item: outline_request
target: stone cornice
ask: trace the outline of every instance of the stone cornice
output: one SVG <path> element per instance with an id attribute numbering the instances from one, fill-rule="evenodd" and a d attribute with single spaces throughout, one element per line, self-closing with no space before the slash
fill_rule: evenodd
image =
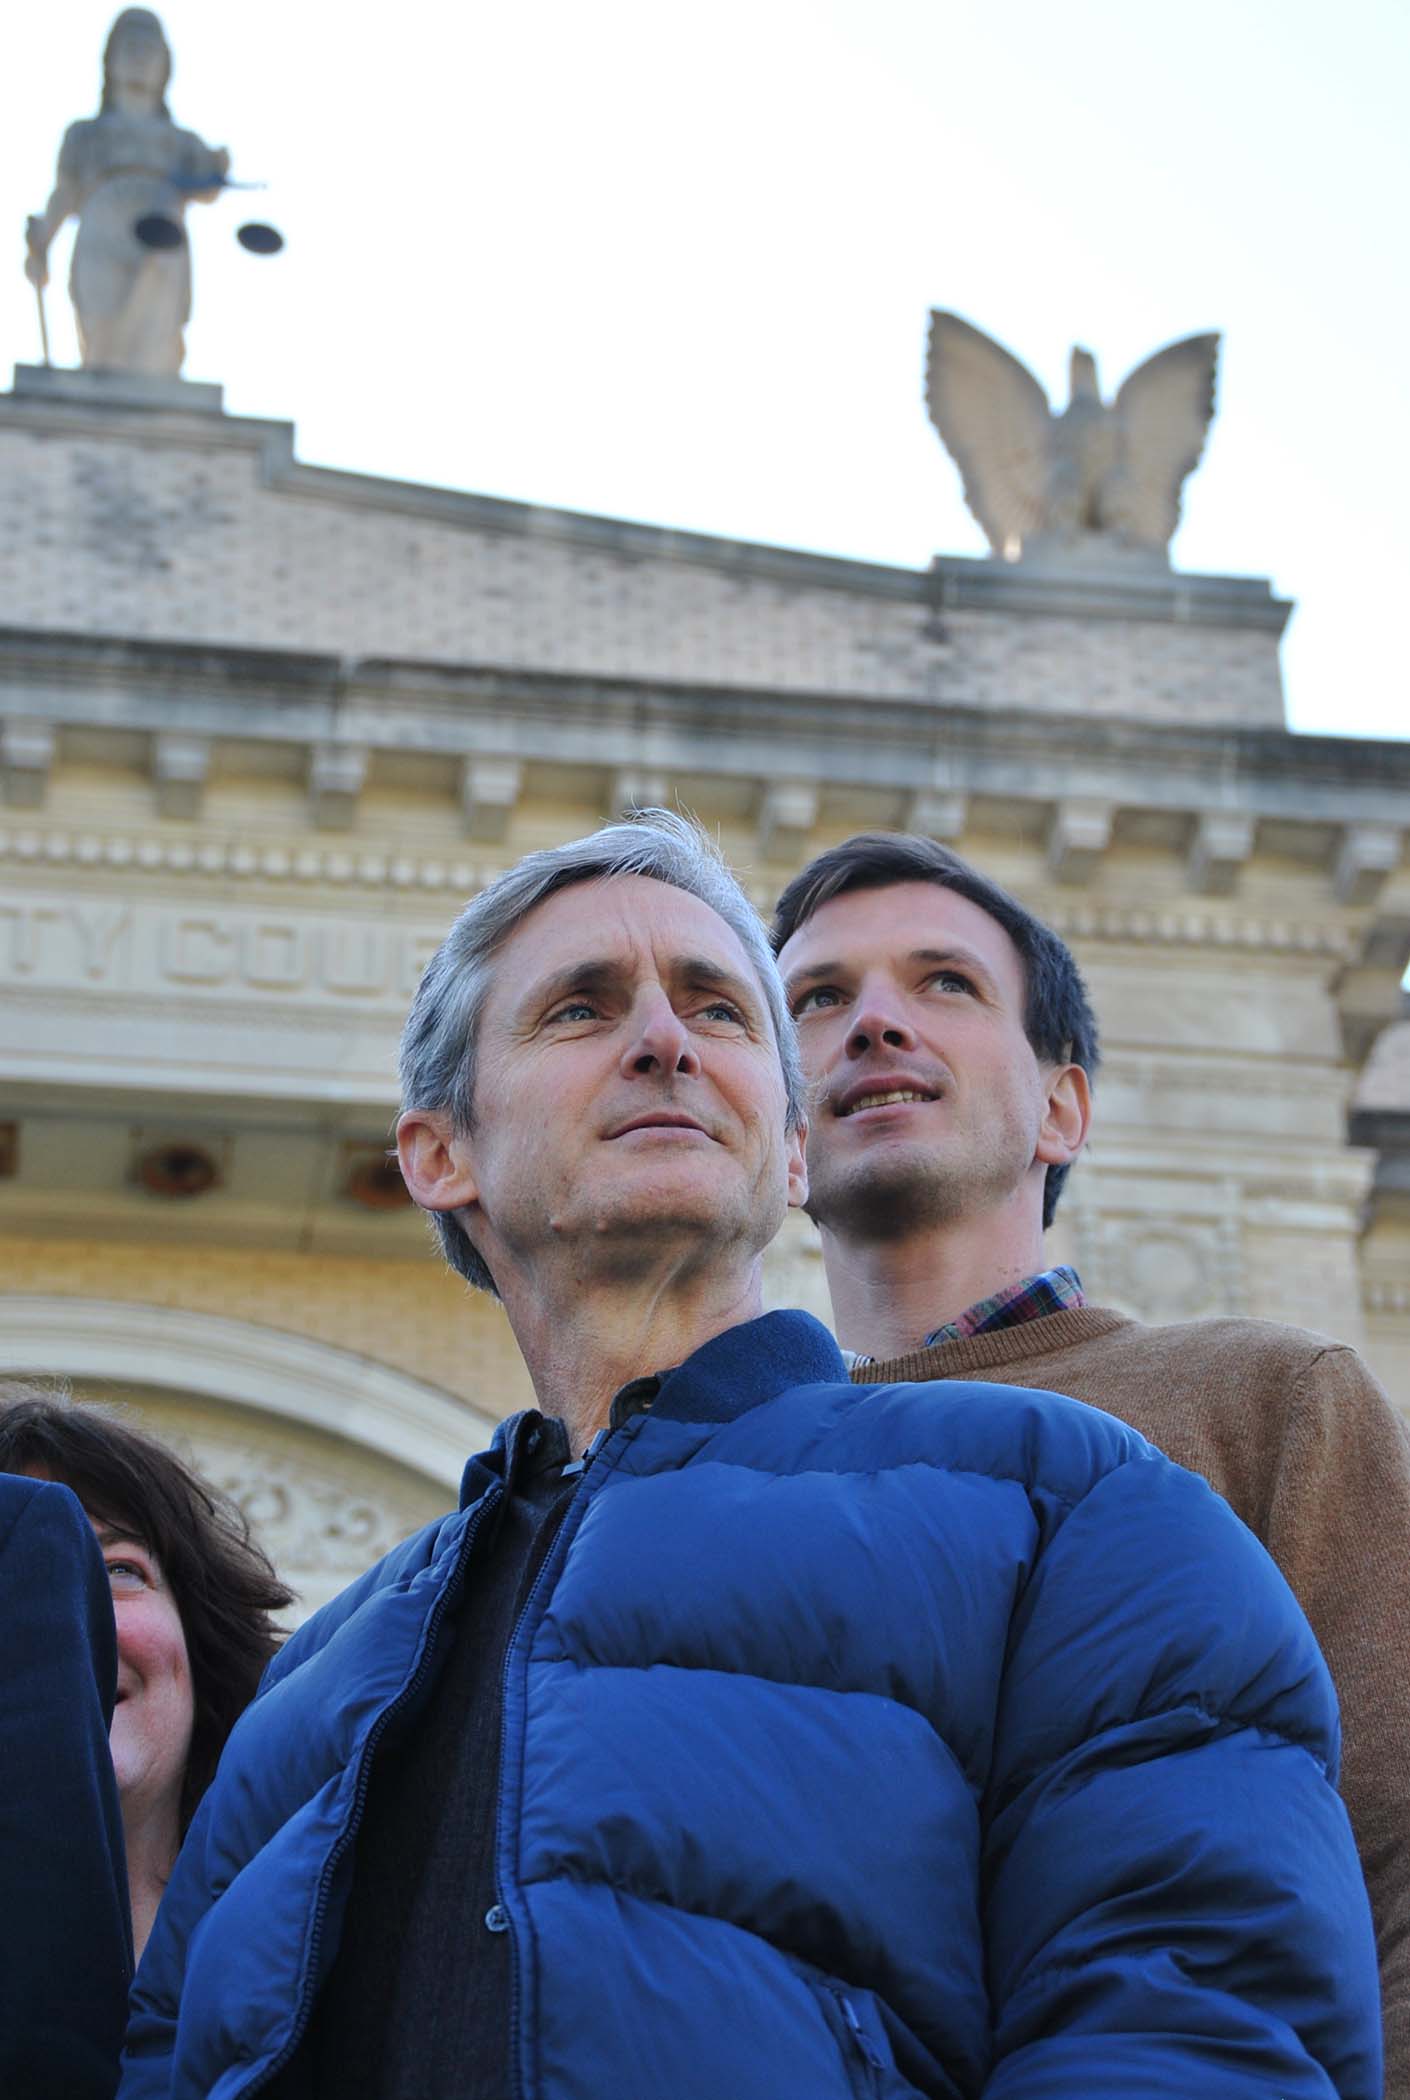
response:
<path id="1" fill-rule="evenodd" d="M 1069 793 L 1137 808 L 1185 812 L 1227 809 L 1299 823 L 1365 821 L 1403 826 L 1410 787 L 1410 741 L 1303 737 L 1275 729 L 1205 727 L 955 705 L 928 698 L 878 700 L 864 694 L 711 687 L 592 678 L 489 666 L 442 667 L 379 658 L 343 664 L 332 656 L 65 634 L 0 627 L 0 711 L 50 723 L 161 734 L 179 707 L 182 729 L 233 740 L 300 744 L 331 741 L 458 760 L 472 754 L 603 767 L 639 762 L 644 729 L 671 733 L 676 748 L 662 754 L 662 767 L 765 781 L 788 775 L 912 791 L 925 788 L 1051 801 Z"/>

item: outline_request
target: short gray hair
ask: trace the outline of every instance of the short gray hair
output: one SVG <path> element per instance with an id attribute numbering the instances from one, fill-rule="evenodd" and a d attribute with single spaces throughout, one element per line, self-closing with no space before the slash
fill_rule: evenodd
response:
<path id="1" fill-rule="evenodd" d="M 804 1093 L 796 1036 L 779 972 L 762 922 L 714 842 L 695 821 L 660 809 L 651 809 L 561 846 L 534 852 L 495 878 L 464 908 L 424 971 L 402 1036 L 399 1057 L 403 1110 L 449 1110 L 457 1132 L 472 1128 L 478 1032 L 490 988 L 494 956 L 529 913 L 560 890 L 580 882 L 639 875 L 666 883 L 704 902 L 738 936 L 758 978 L 770 1015 L 784 1079 L 789 1130 L 802 1121 Z M 475 1286 L 497 1295 L 490 1270 L 452 1214 L 431 1212 L 431 1220 L 447 1264 Z"/>

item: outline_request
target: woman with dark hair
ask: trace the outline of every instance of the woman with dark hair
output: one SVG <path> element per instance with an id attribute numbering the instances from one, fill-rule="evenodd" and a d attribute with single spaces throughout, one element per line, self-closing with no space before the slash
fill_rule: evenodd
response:
<path id="1" fill-rule="evenodd" d="M 292 1596 L 253 1541 L 243 1514 L 164 1445 L 108 1409 L 13 1387 L 0 1390 L 0 1471 L 59 1482 L 73 1491 L 90 1520 L 108 1569 L 117 1633 L 118 1673 L 110 1742 L 122 1810 L 135 1952 L 140 1956 L 182 1839 L 236 1719 L 250 1700 L 281 1637 L 270 1615 L 292 1603 Z"/>

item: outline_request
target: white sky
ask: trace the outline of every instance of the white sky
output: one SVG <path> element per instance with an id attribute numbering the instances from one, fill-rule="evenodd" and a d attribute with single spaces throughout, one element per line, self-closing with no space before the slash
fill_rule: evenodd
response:
<path id="1" fill-rule="evenodd" d="M 176 58 L 170 101 L 176 121 L 233 150 L 236 176 L 268 179 L 269 193 L 191 210 L 197 293 L 185 375 L 223 381 L 230 411 L 293 419 L 307 461 L 921 568 L 934 552 L 985 551 L 921 401 L 927 309 L 954 308 L 1023 357 L 1061 407 L 1072 341 L 1095 350 L 1106 391 L 1165 341 L 1212 327 L 1224 331 L 1218 418 L 1174 548 L 1183 569 L 1268 575 L 1299 604 L 1284 651 L 1291 721 L 1299 729 L 1410 737 L 1403 608 L 1410 554 L 1407 418 L 1410 8 L 1398 0 L 993 0 L 723 0 L 691 9 L 638 0 L 528 0 L 452 12 L 427 0 L 312 8 L 306 0 L 176 1 L 160 9 Z M 27 67 L 13 64 L 0 107 L 0 189 L 15 228 L 14 265 L 0 286 L 0 361 L 38 361 L 33 293 L 20 274 L 23 214 L 43 207 L 63 126 L 93 111 L 112 0 L 55 0 L 26 19 Z M 59 242 L 48 316 L 56 362 L 77 362 Z M 243 217 L 269 217 L 289 239 L 283 257 L 260 262 L 234 243 Z"/>

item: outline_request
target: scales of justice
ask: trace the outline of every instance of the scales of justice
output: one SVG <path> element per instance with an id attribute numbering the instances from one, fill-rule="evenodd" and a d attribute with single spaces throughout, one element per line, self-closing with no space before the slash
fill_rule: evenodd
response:
<path id="1" fill-rule="evenodd" d="M 173 122 L 166 101 L 172 56 L 159 18 L 145 8 L 127 8 L 114 21 L 104 50 L 102 98 L 97 115 L 69 126 L 60 149 L 54 189 L 44 211 L 27 219 L 25 272 L 37 294 L 44 368 L 51 367 L 45 306 L 50 241 L 69 217 L 78 219 L 69 281 L 84 371 L 174 379 L 181 370 L 191 303 L 191 264 L 185 216 L 189 204 L 213 202 L 228 190 L 262 187 L 231 181 L 229 151 L 212 147 Z M 274 227 L 252 221 L 239 227 L 236 238 L 246 251 L 261 257 L 279 253 L 285 243 Z"/>

